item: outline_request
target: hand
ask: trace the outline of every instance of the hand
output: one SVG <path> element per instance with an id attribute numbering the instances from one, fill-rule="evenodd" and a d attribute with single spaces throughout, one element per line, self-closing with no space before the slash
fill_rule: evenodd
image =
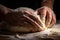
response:
<path id="1" fill-rule="evenodd" d="M 33 31 L 31 32 L 41 31 L 45 29 L 44 27 L 50 27 L 55 24 L 56 18 L 55 20 L 55 15 L 54 15 L 52 10 L 50 8 L 46 7 L 41 7 L 43 8 L 38 9 L 35 11 L 34 11 L 31 9 L 25 9 L 27 8 L 19 9 L 15 9 L 19 11 L 18 12 L 14 10 L 13 12 L 12 10 L 12 12 L 5 15 L 5 21 L 13 25 L 18 25 L 18 26 L 19 27 L 10 27 L 10 29 L 17 32 L 28 32 Z M 20 29 L 21 29 L 19 26 L 19 25 L 21 25 L 23 26 L 23 30 L 24 28 L 28 28 L 27 29 L 21 31 Z M 37 14 L 37 12 L 38 12 L 38 13 Z M 49 23 L 50 23 L 50 24 L 49 25 Z M 15 29 L 16 30 L 14 30 L 14 29 Z M 28 30 L 29 31 L 27 31 L 27 30 Z"/>
<path id="2" fill-rule="evenodd" d="M 11 25 L 13 25 L 11 28 L 10 26 L 8 30 L 16 32 L 35 32 L 43 30 L 42 29 L 41 27 L 40 29 L 40 26 L 38 22 L 40 21 L 36 19 L 38 18 L 36 17 L 37 15 L 36 13 L 35 15 L 35 11 L 29 8 L 23 8 L 25 7 L 16 9 L 9 13 L 5 15 L 5 21 Z M 16 24 L 17 26 L 18 27 L 15 26 Z M 23 28 L 22 30 L 20 29 Z"/>
<path id="3" fill-rule="evenodd" d="M 53 26 L 56 22 L 56 17 L 52 9 L 48 7 L 44 6 L 36 10 L 38 11 L 38 15 L 40 15 L 40 18 L 45 25 L 45 26 L 49 28 Z"/>

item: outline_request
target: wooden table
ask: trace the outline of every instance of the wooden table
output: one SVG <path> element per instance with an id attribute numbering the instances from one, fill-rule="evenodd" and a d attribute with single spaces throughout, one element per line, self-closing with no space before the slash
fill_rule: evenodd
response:
<path id="1" fill-rule="evenodd" d="M 35 33 L 24 34 L 22 35 L 17 34 L 11 35 L 0 35 L 0 40 L 60 40 L 60 24 L 59 23 L 55 25 L 54 26 L 54 27 L 46 30 L 44 31 L 39 32 Z"/>

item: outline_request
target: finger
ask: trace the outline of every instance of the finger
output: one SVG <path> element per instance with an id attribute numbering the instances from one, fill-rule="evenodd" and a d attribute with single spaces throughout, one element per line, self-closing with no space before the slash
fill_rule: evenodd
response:
<path id="1" fill-rule="evenodd" d="M 48 11 L 47 10 L 46 21 L 46 27 L 49 27 L 50 24 L 52 19 L 52 12 Z"/>
<path id="2" fill-rule="evenodd" d="M 27 15 L 28 16 L 32 19 L 36 21 L 37 21 L 37 17 L 36 17 L 29 12 L 27 11 L 24 12 L 26 13 L 22 15 Z"/>
<path id="3" fill-rule="evenodd" d="M 42 27 L 41 22 L 42 21 L 38 20 L 40 17 L 38 19 L 38 15 L 34 16 L 36 15 L 32 15 L 30 14 L 26 11 L 24 12 L 26 12 L 25 16 L 27 13 L 28 18 L 29 17 L 35 21 L 40 25 L 41 25 Z"/>
<path id="4" fill-rule="evenodd" d="M 33 15 L 29 15 L 29 17 L 38 23 L 41 27 L 45 28 L 45 25 L 40 18 L 39 15 L 36 15 L 36 17 Z M 44 19 L 44 21 L 45 21 L 45 20 Z"/>
<path id="5" fill-rule="evenodd" d="M 42 8 L 37 10 L 38 11 L 38 15 L 41 17 L 37 19 L 40 19 L 40 24 L 41 22 L 40 26 L 41 24 L 44 29 L 48 29 L 45 27 L 45 23 L 46 13 L 46 9 L 44 8 Z"/>
<path id="6" fill-rule="evenodd" d="M 23 15 L 25 19 L 33 25 L 34 25 L 34 26 L 36 29 L 41 31 L 42 30 L 43 30 L 41 26 L 35 21 L 27 16 L 28 15 Z"/>
<path id="7" fill-rule="evenodd" d="M 52 19 L 50 25 L 51 28 L 56 22 L 56 17 L 54 13 L 53 14 Z"/>
<path id="8" fill-rule="evenodd" d="M 45 23 L 46 11 L 44 8 L 40 8 L 42 9 L 38 9 L 38 14 L 43 22 Z"/>
<path id="9" fill-rule="evenodd" d="M 43 9 L 41 12 L 41 18 L 43 22 L 44 24 L 45 22 L 46 12 L 47 11 Z"/>
<path id="10" fill-rule="evenodd" d="M 47 29 L 45 26 L 45 22 L 46 18 L 45 20 L 46 16 L 46 10 L 44 9 L 43 8 L 40 14 L 42 15 L 40 15 L 41 21 L 40 21 L 43 28 L 46 29 Z"/>

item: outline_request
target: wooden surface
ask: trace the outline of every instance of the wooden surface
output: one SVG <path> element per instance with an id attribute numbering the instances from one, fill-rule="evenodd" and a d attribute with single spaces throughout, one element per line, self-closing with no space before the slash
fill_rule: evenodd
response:
<path id="1" fill-rule="evenodd" d="M 24 34 L 22 35 L 17 34 L 11 35 L 0 35 L 0 40 L 60 40 L 60 24 L 56 24 L 55 26 L 54 24 L 54 27 L 50 29 L 47 29 L 47 30 L 35 33 Z"/>

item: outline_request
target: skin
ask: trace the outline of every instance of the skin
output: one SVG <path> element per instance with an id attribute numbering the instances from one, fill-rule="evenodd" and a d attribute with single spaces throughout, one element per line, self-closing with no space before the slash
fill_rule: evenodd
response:
<path id="1" fill-rule="evenodd" d="M 42 8 L 44 6 L 50 7 L 49 8 L 53 9 L 54 1 L 55 0 L 42 0 L 41 4 Z"/>
<path id="2" fill-rule="evenodd" d="M 5 27 L 8 30 L 13 32 L 38 32 L 39 31 L 45 30 L 45 27 L 52 27 L 56 23 L 56 18 L 54 12 L 53 12 L 53 5 L 52 4 L 53 4 L 53 1 L 51 0 L 52 4 L 49 3 L 50 2 L 50 0 L 45 1 L 43 0 L 42 2 L 42 5 L 41 8 L 38 8 L 37 10 L 34 10 L 30 8 L 23 7 L 23 8 L 21 7 L 21 8 L 17 8 L 17 9 L 11 9 L 4 6 L 3 5 L 0 5 L 0 10 L 1 10 L 1 13 L 4 13 L 2 15 L 4 15 L 4 18 L 2 20 L 5 21 L 8 26 Z M 20 29 L 22 27 L 22 29 L 24 28 L 25 30 L 22 30 Z M 2 9 L 2 8 L 4 8 Z M 46 26 L 44 27 L 44 26 Z M 44 2 L 43 1 L 44 1 Z M 47 5 L 46 4 L 47 4 Z M 3 20 L 4 19 L 4 20 Z M 23 21 L 22 21 L 23 20 Z M 26 29 L 25 28 L 26 28 Z M 27 31 L 28 30 L 28 31 Z"/>
<path id="3" fill-rule="evenodd" d="M 43 0 L 41 4 L 41 8 L 38 8 L 38 13 L 40 16 L 41 20 L 43 20 L 44 24 L 45 22 L 46 27 L 50 28 L 51 27 L 56 23 L 56 17 L 54 12 L 53 9 L 54 0 Z M 47 18 L 46 19 L 46 17 L 47 17 Z M 52 25 L 51 26 L 51 24 L 52 24 Z"/>
<path id="4" fill-rule="evenodd" d="M 47 7 L 43 7 L 39 9 L 38 10 L 38 14 L 39 14 L 41 19 L 44 23 L 46 26 L 46 27 L 50 28 L 56 23 L 56 17 L 52 9 L 51 9 Z M 52 23 L 53 25 L 51 25 Z"/>

